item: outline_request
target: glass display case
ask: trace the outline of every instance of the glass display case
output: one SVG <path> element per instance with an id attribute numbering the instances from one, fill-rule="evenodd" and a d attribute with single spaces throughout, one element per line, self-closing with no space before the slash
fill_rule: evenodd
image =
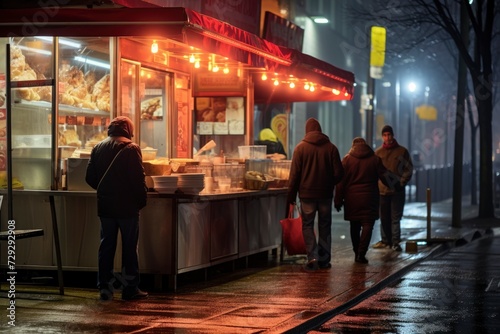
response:
<path id="1" fill-rule="evenodd" d="M 109 123 L 112 107 L 111 95 L 110 38 L 80 38 L 24 37 L 20 38 L 5 39 L 4 43 L 10 43 L 11 81 L 22 87 L 12 88 L 12 154 L 13 174 L 25 189 L 48 189 L 64 186 L 61 181 L 65 172 L 64 159 L 71 157 L 88 157 L 92 147 L 107 136 L 106 128 Z M 52 165 L 52 150 L 57 152 L 56 156 L 58 160 Z M 58 101 L 57 109 L 52 101 Z M 58 57 L 54 57 L 54 52 L 58 52 Z M 51 167 L 58 166 L 57 170 Z M 53 92 L 57 94 L 54 99 Z"/>

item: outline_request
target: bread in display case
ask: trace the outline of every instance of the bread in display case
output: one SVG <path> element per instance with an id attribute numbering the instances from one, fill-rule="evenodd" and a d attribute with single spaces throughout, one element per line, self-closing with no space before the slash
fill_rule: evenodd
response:
<path id="1" fill-rule="evenodd" d="M 16 88 L 12 89 L 12 135 L 16 137 L 36 138 L 44 138 L 43 146 L 35 145 L 38 141 L 24 142 L 14 142 L 12 156 L 15 175 L 23 184 L 25 189 L 51 189 L 54 183 L 59 183 L 62 176 L 52 170 L 52 136 L 56 136 L 57 147 L 73 147 L 74 154 L 90 151 L 95 144 L 107 137 L 107 128 L 111 114 L 111 80 L 109 60 L 109 38 L 85 38 L 77 39 L 59 38 L 59 43 L 56 49 L 60 56 L 56 65 L 53 55 L 53 38 L 39 37 L 11 38 L 11 81 L 25 81 L 40 80 L 41 86 Z M 53 96 L 54 90 L 58 95 L 57 133 L 52 134 Z M 55 72 L 57 80 L 41 80 L 53 77 Z M 56 166 L 63 165 L 58 160 Z M 60 159 L 68 157 L 60 155 Z M 58 70 L 53 70 L 54 65 Z M 55 176 L 57 182 L 53 182 Z"/>

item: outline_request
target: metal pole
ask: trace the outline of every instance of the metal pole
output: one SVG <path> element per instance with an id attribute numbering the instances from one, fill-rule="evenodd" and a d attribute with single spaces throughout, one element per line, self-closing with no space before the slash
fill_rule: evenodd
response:
<path id="1" fill-rule="evenodd" d="M 429 188 L 427 188 L 426 200 L 427 206 L 427 241 L 430 241 L 431 239 L 431 189 Z"/>
<path id="2" fill-rule="evenodd" d="M 373 137 L 374 117 L 374 112 L 375 108 L 374 105 L 375 83 L 374 78 L 371 77 L 370 73 L 370 69 L 369 67 L 368 80 L 367 89 L 367 93 L 369 100 L 369 104 L 366 111 L 366 143 L 371 147 L 373 147 Z"/>

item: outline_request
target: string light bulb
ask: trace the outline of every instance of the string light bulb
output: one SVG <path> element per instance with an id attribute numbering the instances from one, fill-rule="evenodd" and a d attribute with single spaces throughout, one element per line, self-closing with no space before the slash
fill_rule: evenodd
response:
<path id="1" fill-rule="evenodd" d="M 195 63 L 196 60 L 194 55 L 192 53 L 191 56 L 189 58 L 189 62 L 191 63 Z"/>
<path id="2" fill-rule="evenodd" d="M 151 46 L 151 51 L 154 55 L 155 54 L 157 53 L 159 48 L 158 45 L 157 41 L 155 40 L 154 40 Z"/>
<path id="3" fill-rule="evenodd" d="M 295 88 L 295 83 L 293 82 L 292 81 L 289 85 L 290 88 Z"/>
<path id="4" fill-rule="evenodd" d="M 305 90 L 309 90 L 310 86 L 309 83 L 305 83 L 304 88 Z"/>
<path id="5" fill-rule="evenodd" d="M 273 83 L 276 87 L 277 86 L 279 85 L 279 82 L 276 78 Z"/>
<path id="6" fill-rule="evenodd" d="M 223 70 L 224 75 L 225 74 L 228 74 L 229 73 L 229 69 L 227 65 L 228 64 L 226 64 Z"/>
<path id="7" fill-rule="evenodd" d="M 263 73 L 261 77 L 261 78 L 263 81 L 267 80 L 267 76 L 266 73 Z"/>
<path id="8" fill-rule="evenodd" d="M 332 89 L 332 93 L 335 95 L 339 95 L 340 93 L 340 91 L 336 89 Z"/>
<path id="9" fill-rule="evenodd" d="M 200 61 L 198 60 L 196 60 L 194 64 L 195 69 L 196 68 L 200 68 L 201 64 L 200 66 Z"/>

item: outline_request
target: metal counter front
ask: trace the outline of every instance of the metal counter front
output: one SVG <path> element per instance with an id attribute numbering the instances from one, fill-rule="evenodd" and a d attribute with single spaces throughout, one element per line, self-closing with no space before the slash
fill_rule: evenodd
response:
<path id="1" fill-rule="evenodd" d="M 271 189 L 262 191 L 244 191 L 219 194 L 195 195 L 148 193 L 148 204 L 141 212 L 140 223 L 139 260 L 142 273 L 161 275 L 168 275 L 169 287 L 175 289 L 177 285 L 177 275 L 265 251 L 279 248 L 281 244 L 281 227 L 278 221 L 285 216 L 286 196 L 286 189 Z M 20 269 L 54 269 L 56 265 L 52 219 L 49 197 L 53 196 L 55 204 L 55 213 L 58 225 L 63 270 L 97 271 L 97 255 L 100 238 L 100 222 L 97 216 L 95 191 L 44 191 L 16 190 L 13 195 L 14 215 L 17 230 L 39 228 L 45 231 L 43 238 L 26 239 L 16 244 L 16 266 Z M 115 267 L 119 272 L 121 260 L 121 246 L 119 242 L 115 259 Z M 7 230 L 7 210 L 2 210 L 1 230 Z M 1 261 L 2 268 L 6 265 L 6 246 L 2 244 Z"/>

